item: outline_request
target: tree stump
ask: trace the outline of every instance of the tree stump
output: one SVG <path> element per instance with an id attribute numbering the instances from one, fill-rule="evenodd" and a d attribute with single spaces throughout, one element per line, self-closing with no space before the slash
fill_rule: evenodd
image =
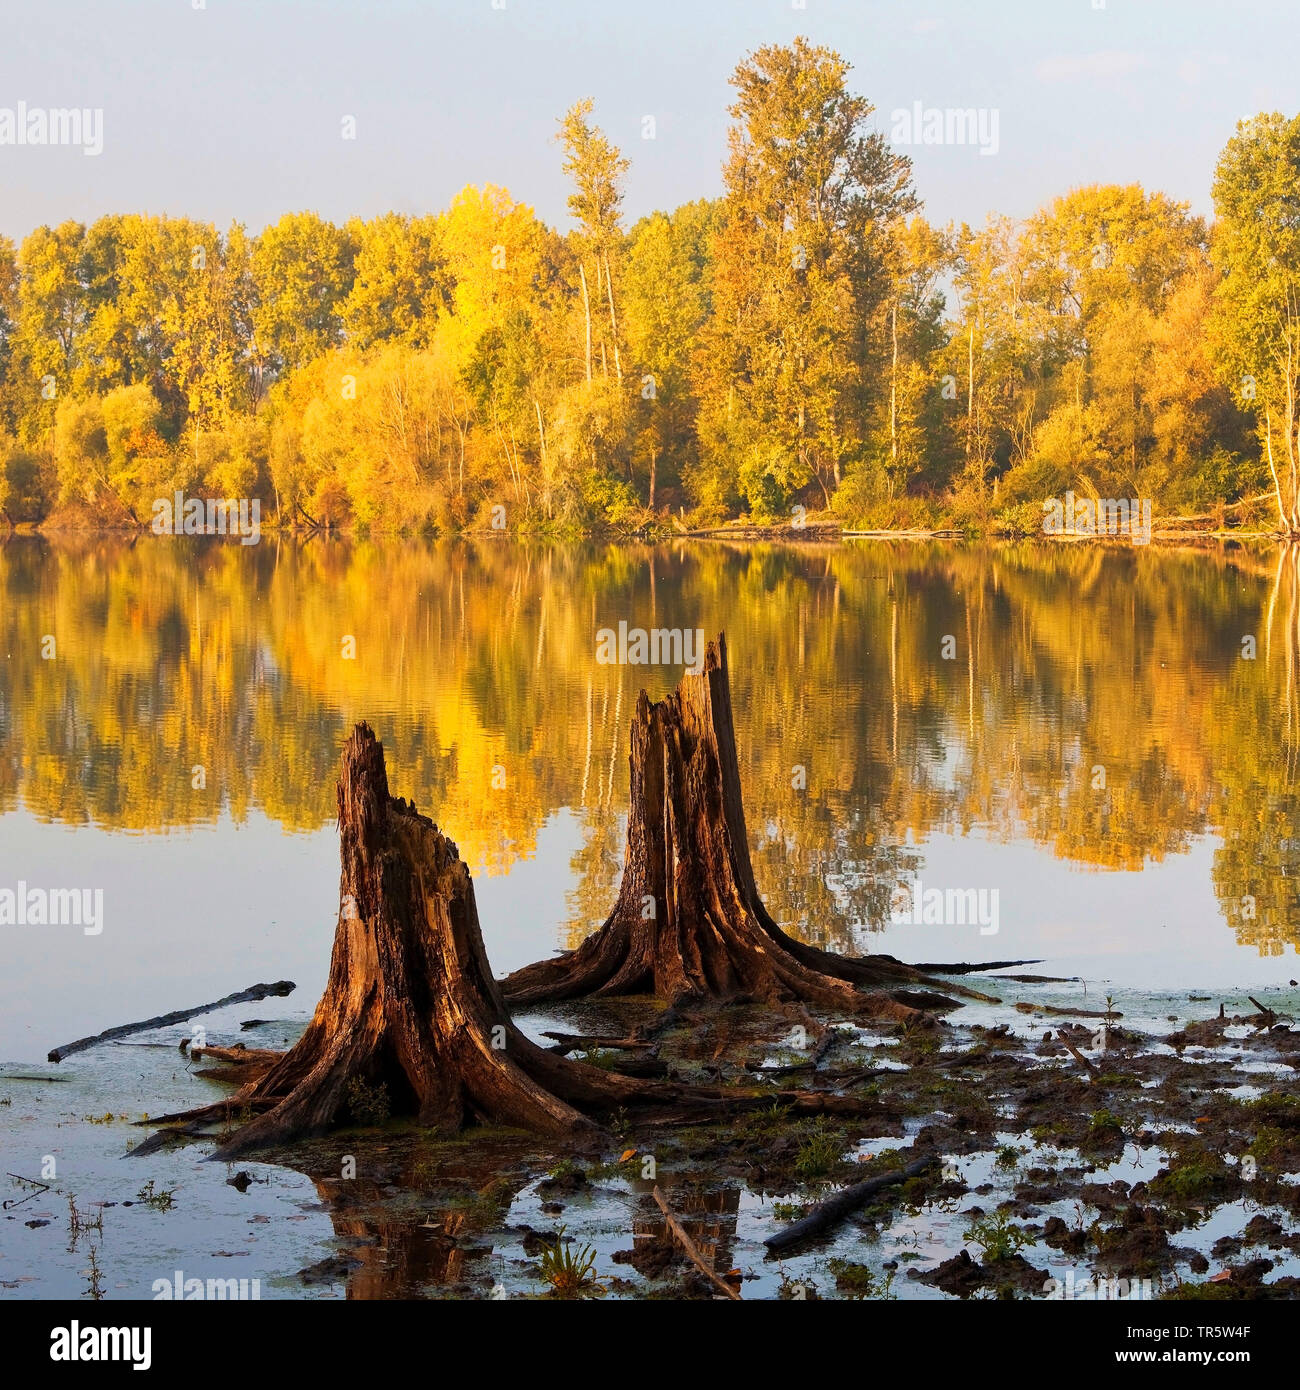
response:
<path id="1" fill-rule="evenodd" d="M 708 645 L 701 674 L 685 674 L 675 691 L 655 704 L 641 691 L 631 728 L 631 793 L 623 877 L 618 900 L 605 924 L 574 951 L 521 968 L 502 981 L 506 1001 L 515 1006 L 593 995 L 619 995 L 649 992 L 668 1000 L 743 998 L 771 1003 L 800 1002 L 905 1021 L 917 1021 L 925 1008 L 954 1007 L 956 1001 L 904 986 L 931 986 L 934 981 L 890 956 L 841 957 L 798 942 L 783 932 L 767 913 L 756 886 L 745 829 L 724 635 Z"/>
<path id="2" fill-rule="evenodd" d="M 390 1113 L 414 1115 L 422 1125 L 453 1131 L 475 1119 L 557 1136 L 601 1133 L 593 1118 L 634 1107 L 656 1122 L 715 1117 L 732 1109 L 783 1100 L 800 1113 L 818 1113 L 851 1103 L 818 1094 L 764 1092 L 750 1096 L 615 1073 L 573 1061 L 537 1046 L 515 1027 L 487 962 L 469 872 L 451 841 L 404 799 L 390 797 L 382 746 L 365 723 L 357 725 L 344 748 L 338 790 L 341 866 L 341 904 L 327 986 L 307 1029 L 292 1049 L 228 1099 L 206 1107 L 141 1122 L 160 1130 L 134 1152 L 150 1153 L 176 1132 L 197 1138 L 212 1124 L 255 1113 L 212 1157 L 226 1159 L 346 1123 L 358 1100 L 385 1087 Z"/>

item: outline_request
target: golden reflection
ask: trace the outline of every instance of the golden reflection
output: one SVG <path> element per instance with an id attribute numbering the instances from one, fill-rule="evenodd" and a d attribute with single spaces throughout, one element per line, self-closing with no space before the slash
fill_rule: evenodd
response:
<path id="1" fill-rule="evenodd" d="M 738 738 L 756 872 L 774 916 L 823 945 L 852 946 L 856 931 L 880 927 L 927 834 L 981 829 L 1001 839 L 1026 838 L 1077 864 L 1126 871 L 1183 851 L 1194 836 L 1217 831 L 1214 886 L 1237 940 L 1270 955 L 1298 942 L 1300 858 L 1294 789 L 1299 719 L 1300 559 L 1294 550 L 1185 552 L 1087 546 L 618 546 L 559 549 L 499 543 L 225 543 L 94 538 L 75 542 L 16 537 L 0 549 L 0 812 L 21 805 L 45 819 L 151 833 L 262 811 L 290 831 L 312 831 L 332 821 L 337 750 L 353 720 L 368 718 L 386 742 L 394 785 L 447 828 L 476 874 L 496 874 L 534 853 L 540 828 L 566 810 L 580 836 L 570 936 L 581 938 L 614 901 L 627 792 L 627 727 L 639 688 L 663 695 L 680 670 L 596 664 L 595 632 L 619 625 L 728 631 Z"/>

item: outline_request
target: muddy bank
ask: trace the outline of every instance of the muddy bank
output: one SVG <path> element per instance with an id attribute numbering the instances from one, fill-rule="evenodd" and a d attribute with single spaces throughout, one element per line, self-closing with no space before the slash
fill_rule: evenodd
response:
<path id="1" fill-rule="evenodd" d="M 826 1096 L 826 1114 L 796 1116 L 780 1103 L 705 1125 L 663 1128 L 615 1115 L 609 1141 L 556 1142 L 499 1129 L 473 1128 L 446 1140 L 402 1120 L 381 1120 L 259 1156 L 308 1177 L 331 1224 L 330 1250 L 297 1275 L 303 1291 L 325 1287 L 355 1297 L 573 1297 L 708 1298 L 722 1296 L 673 1238 L 653 1195 L 656 1187 L 711 1268 L 748 1298 L 1293 1298 L 1300 1292 L 1300 1040 L 1281 997 L 1218 1017 L 1166 1017 L 1163 1031 L 1115 1017 L 1077 1021 L 1040 986 L 1041 1002 L 1008 999 L 935 1029 L 853 1025 L 813 1012 L 812 1022 L 833 1028 L 831 1043 L 812 1048 L 809 1028 L 757 1007 L 689 1012 L 637 1061 L 675 1079 L 738 1089 L 798 1086 Z M 929 1150 L 938 1156 L 931 1169 L 880 1193 L 829 1232 L 773 1259 L 762 1242 L 850 1183 L 891 1171 Z M 652 1017 L 653 1004 L 630 1000 L 582 1006 L 528 1019 L 529 1031 L 622 1037 Z M 613 1067 L 627 1054 L 595 1046 L 570 1050 L 584 1061 Z"/>
<path id="2" fill-rule="evenodd" d="M 481 1126 L 447 1139 L 374 1109 L 350 1128 L 230 1165 L 206 1161 L 213 1144 L 192 1142 L 143 1158 L 120 1157 L 140 1141 L 141 1108 L 220 1096 L 222 1066 L 182 1056 L 164 1029 L 130 1046 L 108 1046 L 58 1068 L 11 1069 L 70 1081 L 0 1079 L 0 1114 L 8 1154 L 59 1149 L 58 1177 L 41 1193 L 7 1179 L 6 1200 L 30 1199 L 0 1220 L 0 1291 L 29 1298 L 53 1281 L 65 1296 L 152 1297 L 153 1281 L 182 1271 L 260 1279 L 260 1298 L 724 1297 L 669 1233 L 656 1188 L 709 1267 L 747 1298 L 1296 1298 L 1300 1291 L 1300 1036 L 1288 1015 L 1300 999 L 1253 991 L 1273 1014 L 1260 1014 L 1245 997 L 1124 997 L 1106 1019 L 1063 1017 L 1092 1007 L 1063 982 L 1015 983 L 963 976 L 1005 996 L 999 1005 L 971 1005 L 935 1029 L 856 1025 L 811 1011 L 834 1035 L 819 1047 L 816 1030 L 757 1006 L 687 1013 L 637 1064 L 689 1082 L 774 1092 L 772 1105 L 711 1124 L 669 1128 L 614 1115 L 607 1140 L 567 1143 Z M 934 1167 L 878 1194 L 826 1234 L 773 1258 L 763 1242 L 851 1183 L 892 1171 L 932 1149 Z M 654 1015 L 646 1000 L 613 1000 L 522 1017 L 526 1032 L 624 1036 Z M 241 1028 L 266 1002 L 216 1017 L 208 1041 L 216 1048 L 291 1040 L 301 1019 Z M 826 1096 L 826 1114 L 794 1116 L 774 1096 L 792 1084 Z M 628 1055 L 593 1045 L 570 1054 L 609 1067 Z M 37 1176 L 39 1156 L 13 1171 Z"/>

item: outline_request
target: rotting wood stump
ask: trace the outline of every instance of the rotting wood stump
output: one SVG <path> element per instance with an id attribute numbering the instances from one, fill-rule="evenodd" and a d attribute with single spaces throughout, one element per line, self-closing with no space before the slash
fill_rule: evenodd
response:
<path id="1" fill-rule="evenodd" d="M 634 1106 L 649 1123 L 714 1118 L 758 1104 L 786 1103 L 797 1113 L 861 1112 L 861 1102 L 817 1093 L 763 1091 L 752 1095 L 629 1076 L 573 1061 L 537 1046 L 515 1027 L 487 962 L 469 873 L 452 842 L 412 805 L 389 795 L 383 747 L 365 723 L 357 725 L 344 748 L 338 791 L 341 867 L 341 906 L 326 989 L 301 1039 L 265 1072 L 219 1103 L 142 1122 L 159 1131 L 133 1152 L 147 1154 L 175 1136 L 203 1137 L 213 1125 L 250 1113 L 256 1116 L 226 1140 L 212 1157 L 227 1159 L 346 1123 L 356 1103 L 352 1083 L 361 1082 L 364 1096 L 385 1087 L 391 1114 L 415 1116 L 420 1124 L 452 1132 L 477 1119 L 553 1136 L 602 1134 L 595 1120 Z"/>
<path id="2" fill-rule="evenodd" d="M 649 992 L 667 1000 L 740 998 L 770 1003 L 805 1003 L 909 1023 L 929 1018 L 928 1010 L 956 1007 L 956 1002 L 925 987 L 986 998 L 933 980 L 890 956 L 844 957 L 801 943 L 783 932 L 766 911 L 756 886 L 745 829 L 724 634 L 708 644 L 701 674 L 686 674 L 672 694 L 655 704 L 641 691 L 631 727 L 631 793 L 623 877 L 618 900 L 603 926 L 573 951 L 519 969 L 502 981 L 506 1001 L 514 1007 L 593 995 L 624 995 Z"/>

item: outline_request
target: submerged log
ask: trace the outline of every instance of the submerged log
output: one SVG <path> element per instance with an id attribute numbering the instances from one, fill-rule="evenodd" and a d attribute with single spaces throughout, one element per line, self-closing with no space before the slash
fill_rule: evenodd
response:
<path id="1" fill-rule="evenodd" d="M 832 1228 L 866 1203 L 871 1196 L 886 1187 L 898 1184 L 920 1174 L 940 1160 L 937 1153 L 929 1152 L 912 1160 L 902 1167 L 844 1188 L 820 1203 L 804 1217 L 766 1239 L 764 1243 L 770 1254 L 777 1254 Z"/>
<path id="2" fill-rule="evenodd" d="M 701 674 L 685 674 L 675 691 L 656 704 L 640 693 L 631 730 L 631 792 L 624 871 L 618 900 L 605 924 L 574 951 L 521 968 L 502 982 L 507 1003 L 517 1006 L 591 995 L 620 995 L 648 992 L 669 1000 L 742 998 L 770 1003 L 796 1001 L 908 1022 L 929 1018 L 928 1010 L 957 1007 L 945 994 L 907 992 L 906 986 L 932 986 L 954 994 L 968 991 L 937 982 L 888 955 L 857 958 L 831 954 L 791 938 L 771 919 L 758 893 L 748 848 L 732 714 L 725 637 L 708 644 Z"/>
<path id="3" fill-rule="evenodd" d="M 382 747 L 366 724 L 357 725 L 344 749 L 338 792 L 341 862 L 341 905 L 327 985 L 310 1024 L 294 1047 L 228 1099 L 213 1105 L 144 1122 L 162 1131 L 135 1151 L 147 1154 L 164 1142 L 168 1126 L 191 1138 L 199 1127 L 255 1113 L 213 1156 L 223 1160 L 337 1126 L 383 1092 L 390 1113 L 412 1115 L 423 1125 L 452 1131 L 478 1119 L 554 1135 L 600 1134 L 596 1119 L 635 1106 L 653 1122 L 716 1117 L 738 1108 L 786 1099 L 797 1113 L 817 1113 L 835 1106 L 821 1095 L 748 1096 L 619 1074 L 570 1060 L 534 1044 L 514 1026 L 485 954 L 470 876 L 453 843 L 410 803 L 390 796 Z"/>

